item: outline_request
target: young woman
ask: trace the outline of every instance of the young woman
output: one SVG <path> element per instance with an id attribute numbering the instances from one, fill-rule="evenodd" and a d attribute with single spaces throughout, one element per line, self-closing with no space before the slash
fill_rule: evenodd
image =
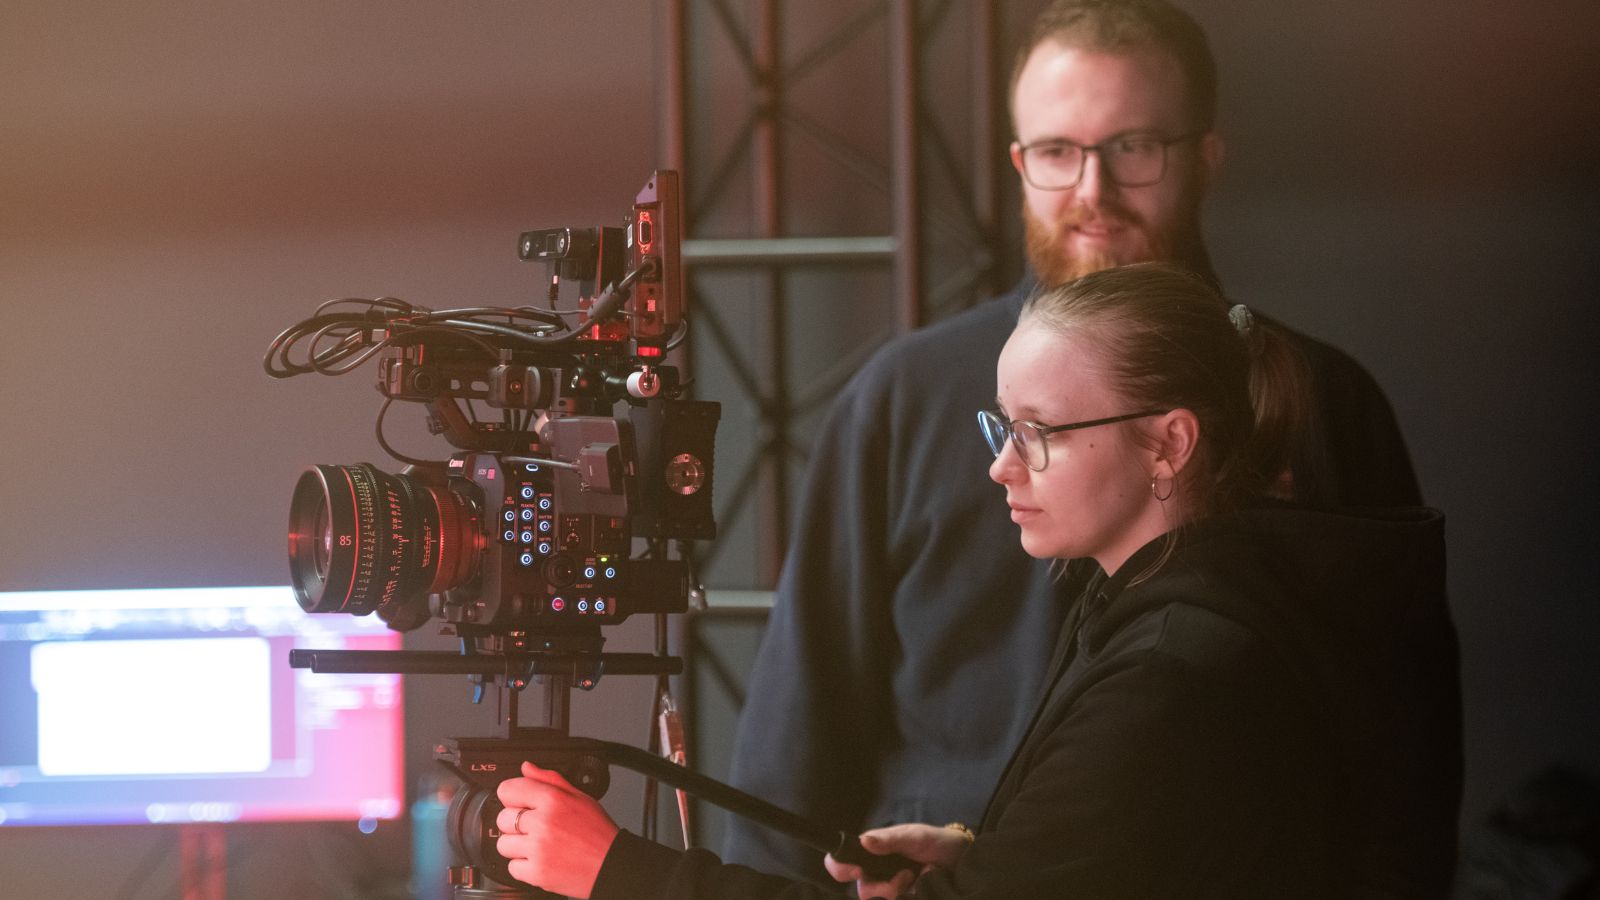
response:
<path id="1" fill-rule="evenodd" d="M 1302 368 L 1275 328 L 1178 269 L 1143 263 L 1098 273 L 1030 299 L 997 364 L 997 408 L 978 415 L 996 459 L 988 475 L 1001 485 L 1028 554 L 1061 561 L 1074 600 L 1033 721 L 996 788 L 975 836 L 963 826 L 900 825 L 863 834 L 867 850 L 900 853 L 925 865 L 885 883 L 859 883 L 861 897 L 895 897 L 915 881 L 916 897 L 1058 898 L 1446 897 L 1449 889 L 1460 781 L 1459 712 L 1455 645 L 1443 594 L 1442 522 L 1429 510 L 1357 515 L 1315 512 L 1272 503 L 1273 496 L 1312 495 L 1302 444 L 1314 438 Z M 671 850 L 618 830 L 597 804 L 555 774 L 530 766 L 500 787 L 499 848 L 517 878 L 561 894 L 599 898 L 834 897 L 818 887 L 721 864 L 709 852 Z M 859 869 L 828 861 L 840 881 L 859 879 Z"/>

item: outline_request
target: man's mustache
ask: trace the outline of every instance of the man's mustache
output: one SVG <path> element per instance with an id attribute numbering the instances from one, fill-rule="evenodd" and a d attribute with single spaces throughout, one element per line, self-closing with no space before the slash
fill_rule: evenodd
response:
<path id="1" fill-rule="evenodd" d="M 1090 222 L 1095 222 L 1124 227 L 1142 227 L 1143 223 L 1135 213 L 1114 203 L 1103 203 L 1094 207 L 1083 204 L 1076 204 L 1064 210 L 1051 225 L 1057 235 L 1068 229 Z"/>

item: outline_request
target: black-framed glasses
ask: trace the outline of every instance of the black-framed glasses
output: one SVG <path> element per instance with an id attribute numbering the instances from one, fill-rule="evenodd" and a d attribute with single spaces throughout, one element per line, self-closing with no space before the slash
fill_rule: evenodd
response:
<path id="1" fill-rule="evenodd" d="M 1064 139 L 1054 138 L 1023 145 L 1017 144 L 1023 176 L 1032 187 L 1043 190 L 1065 190 L 1076 186 L 1081 181 L 1088 153 L 1098 153 L 1105 178 L 1124 188 L 1156 184 L 1164 177 L 1169 147 L 1201 137 L 1202 131 L 1165 139 L 1150 135 L 1130 135 L 1115 137 L 1095 145 L 1084 145 Z"/>
<path id="2" fill-rule="evenodd" d="M 1026 466 L 1033 471 L 1043 471 L 1049 463 L 1047 436 L 1053 433 L 1087 428 L 1163 414 L 1171 410 L 1154 410 L 1060 425 L 1048 426 L 1031 421 L 1007 419 L 1001 411 L 980 410 L 977 415 L 983 436 L 996 457 L 1000 456 L 1009 440 Z"/>

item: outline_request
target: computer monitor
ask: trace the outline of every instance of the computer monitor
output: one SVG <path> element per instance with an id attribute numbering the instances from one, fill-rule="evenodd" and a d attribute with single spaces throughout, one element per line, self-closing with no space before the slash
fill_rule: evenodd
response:
<path id="1" fill-rule="evenodd" d="M 403 809 L 404 775 L 401 682 L 398 674 L 330 675 L 289 668 L 289 649 L 399 649 L 401 638 L 373 616 L 308 615 L 297 606 L 290 587 L 0 592 L 0 826 L 380 819 L 397 817 Z"/>

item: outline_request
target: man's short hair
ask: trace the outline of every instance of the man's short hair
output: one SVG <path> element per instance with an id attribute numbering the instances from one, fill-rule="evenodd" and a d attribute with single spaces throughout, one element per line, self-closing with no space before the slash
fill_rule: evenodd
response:
<path id="1" fill-rule="evenodd" d="M 1186 105 L 1192 118 L 1191 128 L 1208 132 L 1215 124 L 1217 97 L 1217 69 L 1204 31 L 1189 14 L 1163 0 L 1057 0 L 1034 20 L 1027 42 L 1020 50 L 1013 69 L 1008 97 L 1013 105 L 1017 83 L 1028 58 L 1040 44 L 1050 41 L 1069 47 L 1098 52 L 1118 53 L 1151 48 L 1168 53 L 1179 63 L 1188 90 Z"/>

